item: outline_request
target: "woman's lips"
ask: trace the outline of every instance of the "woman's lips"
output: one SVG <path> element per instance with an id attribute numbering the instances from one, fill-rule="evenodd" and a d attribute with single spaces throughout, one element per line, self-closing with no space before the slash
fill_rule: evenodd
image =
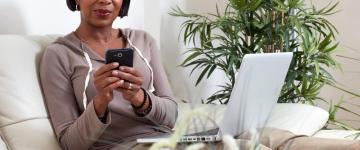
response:
<path id="1" fill-rule="evenodd" d="M 104 9 L 97 9 L 95 10 L 94 10 L 97 16 L 101 17 L 105 17 L 109 16 L 112 12 L 110 10 Z"/>

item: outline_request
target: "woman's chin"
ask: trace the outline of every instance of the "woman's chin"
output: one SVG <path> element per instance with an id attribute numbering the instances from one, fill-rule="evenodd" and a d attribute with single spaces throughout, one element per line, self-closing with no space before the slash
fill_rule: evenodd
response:
<path id="1" fill-rule="evenodd" d="M 99 28 L 112 26 L 112 21 L 104 20 L 103 21 L 99 21 L 93 22 L 93 26 L 98 27 Z"/>

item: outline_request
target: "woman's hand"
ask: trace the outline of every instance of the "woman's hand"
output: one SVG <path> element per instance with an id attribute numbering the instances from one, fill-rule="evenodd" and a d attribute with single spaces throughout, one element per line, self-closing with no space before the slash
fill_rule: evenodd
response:
<path id="1" fill-rule="evenodd" d="M 126 100 L 130 101 L 133 105 L 138 106 L 144 101 L 143 98 L 145 93 L 143 93 L 141 89 L 141 85 L 143 84 L 143 79 L 142 75 L 139 71 L 134 68 L 131 67 L 121 66 L 119 71 L 117 71 L 116 76 L 117 77 L 125 81 L 119 86 L 118 90 L 120 90 L 121 91 L 124 98 Z"/>
<path id="2" fill-rule="evenodd" d="M 117 71 L 113 70 L 115 69 L 120 65 L 117 63 L 111 63 L 103 66 L 97 70 L 94 74 L 94 84 L 97 91 L 97 95 L 94 98 L 94 104 L 95 110 L 98 116 L 103 116 L 106 110 L 109 103 L 113 98 L 113 90 L 114 90 L 122 85 L 123 85 L 123 80 L 119 80 L 121 79 L 115 76 Z"/>

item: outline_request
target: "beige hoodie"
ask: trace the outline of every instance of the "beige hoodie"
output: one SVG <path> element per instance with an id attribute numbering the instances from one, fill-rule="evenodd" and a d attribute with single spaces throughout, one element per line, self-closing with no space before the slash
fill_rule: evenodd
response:
<path id="1" fill-rule="evenodd" d="M 126 47 L 135 47 L 139 49 L 144 57 L 148 60 L 153 70 L 153 79 L 155 91 L 150 93 L 151 83 L 151 71 L 144 61 L 137 52 L 134 52 L 134 68 L 138 69 L 144 77 L 143 88 L 148 90 L 152 104 L 152 109 L 148 115 L 144 117 L 138 117 L 133 111 L 128 101 L 124 100 L 120 92 L 114 90 L 114 98 L 108 106 L 109 112 L 104 123 L 99 120 L 95 112 L 92 98 L 97 94 L 93 82 L 93 70 L 90 74 L 89 84 L 86 89 L 87 106 L 85 110 L 83 103 L 83 96 L 85 80 L 89 70 L 89 63 L 85 60 L 84 51 L 89 55 L 93 69 L 96 70 L 105 64 L 105 60 L 90 49 L 83 43 L 72 33 L 58 39 L 45 50 L 41 63 L 40 70 L 40 74 L 41 82 L 48 110 L 54 130 L 63 149 L 77 150 L 88 149 L 110 149 L 116 147 L 116 149 L 129 149 L 134 145 L 137 138 L 155 135 L 163 133 L 170 132 L 174 125 L 177 117 L 177 104 L 174 99 L 165 73 L 162 66 L 158 49 L 153 38 L 143 31 L 127 29 L 122 29 L 122 33 L 133 45 L 128 42 Z"/>

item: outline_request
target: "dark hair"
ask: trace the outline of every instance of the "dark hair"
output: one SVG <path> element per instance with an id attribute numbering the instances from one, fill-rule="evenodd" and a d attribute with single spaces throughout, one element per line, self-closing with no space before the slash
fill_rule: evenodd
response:
<path id="1" fill-rule="evenodd" d="M 130 0 L 123 0 L 122 6 L 121 8 L 118 17 L 119 15 L 122 19 L 123 17 L 128 15 L 129 6 L 130 4 Z M 76 6 L 77 8 L 76 0 L 66 0 L 67 5 L 70 10 L 72 11 L 76 11 L 77 10 Z"/>

